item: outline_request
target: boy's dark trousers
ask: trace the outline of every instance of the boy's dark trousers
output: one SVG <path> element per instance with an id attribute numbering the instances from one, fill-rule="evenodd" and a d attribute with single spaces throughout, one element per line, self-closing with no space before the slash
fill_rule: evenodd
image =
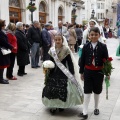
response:
<path id="1" fill-rule="evenodd" d="M 96 94 L 100 94 L 102 92 L 102 88 L 104 76 L 102 72 L 102 70 L 90 70 L 85 68 L 84 73 L 84 93 L 87 94 L 94 92 Z"/>

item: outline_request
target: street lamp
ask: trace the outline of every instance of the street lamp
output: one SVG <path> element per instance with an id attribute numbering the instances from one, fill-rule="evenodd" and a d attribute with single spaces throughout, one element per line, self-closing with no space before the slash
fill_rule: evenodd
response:
<path id="1" fill-rule="evenodd" d="M 73 10 L 74 14 L 76 13 L 77 5 L 75 2 L 71 5 L 73 6 Z"/>
<path id="2" fill-rule="evenodd" d="M 31 21 L 33 24 L 33 14 L 34 10 L 33 9 L 29 9 L 29 10 L 31 13 Z M 30 0 L 30 1 L 29 5 L 33 7 L 35 6 L 35 3 L 32 2 L 36 0 Z"/>
<path id="3" fill-rule="evenodd" d="M 96 11 L 92 10 L 91 19 L 94 19 L 95 12 Z"/>
<path id="4" fill-rule="evenodd" d="M 77 3 L 74 2 L 72 5 L 73 7 L 72 14 L 72 18 L 74 18 L 74 24 L 77 16 L 76 13 L 77 7 Z"/>

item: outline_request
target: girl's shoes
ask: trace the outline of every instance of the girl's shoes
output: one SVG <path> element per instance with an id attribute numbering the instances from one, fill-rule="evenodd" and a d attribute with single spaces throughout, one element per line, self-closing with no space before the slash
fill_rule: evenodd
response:
<path id="1" fill-rule="evenodd" d="M 65 109 L 59 108 L 59 112 L 63 112 L 64 110 Z"/>
<path id="2" fill-rule="evenodd" d="M 58 109 L 60 111 L 58 112 L 63 112 L 65 110 L 61 108 L 57 109 L 58 108 L 54 109 L 50 109 L 50 112 L 53 116 L 55 114 Z"/>
<path id="3" fill-rule="evenodd" d="M 50 113 L 53 115 L 56 113 L 57 109 L 50 109 Z"/>
<path id="4" fill-rule="evenodd" d="M 94 115 L 99 115 L 99 109 L 95 109 L 94 111 Z"/>

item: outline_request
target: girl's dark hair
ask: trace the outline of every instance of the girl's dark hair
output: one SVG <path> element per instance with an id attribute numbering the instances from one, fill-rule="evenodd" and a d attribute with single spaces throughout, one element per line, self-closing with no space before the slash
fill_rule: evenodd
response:
<path id="1" fill-rule="evenodd" d="M 93 31 L 93 32 L 101 34 L 100 33 L 100 31 L 98 27 L 94 27 L 92 28 L 91 28 L 89 33 Z"/>
<path id="2" fill-rule="evenodd" d="M 7 26 L 5 24 L 5 20 L 0 19 L 0 29 L 1 31 L 2 27 Z"/>

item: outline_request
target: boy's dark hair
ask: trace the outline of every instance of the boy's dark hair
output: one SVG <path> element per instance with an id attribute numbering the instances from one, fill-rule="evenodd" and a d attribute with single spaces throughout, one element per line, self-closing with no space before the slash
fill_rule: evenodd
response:
<path id="1" fill-rule="evenodd" d="M 92 28 L 91 28 L 89 33 L 93 31 L 93 32 L 101 34 L 100 33 L 100 31 L 98 27 L 94 27 Z"/>

